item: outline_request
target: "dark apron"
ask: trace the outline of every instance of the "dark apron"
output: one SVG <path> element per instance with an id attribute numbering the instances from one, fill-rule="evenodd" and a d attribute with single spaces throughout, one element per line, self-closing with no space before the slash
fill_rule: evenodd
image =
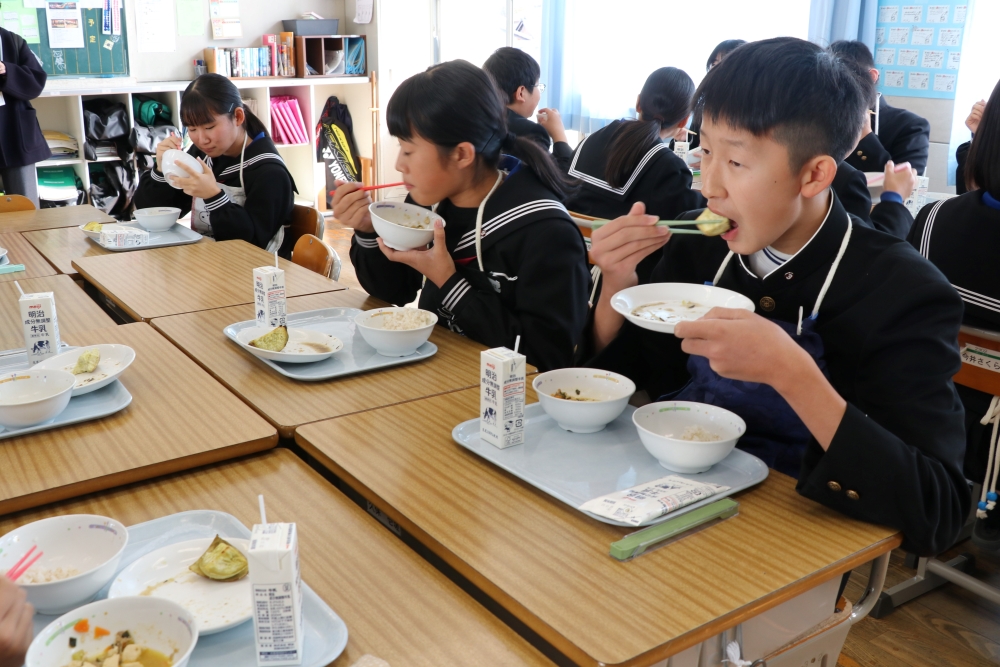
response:
<path id="1" fill-rule="evenodd" d="M 740 438 L 737 447 L 762 459 L 769 467 L 796 478 L 799 474 L 805 449 L 813 437 L 800 418 L 775 389 L 765 384 L 734 380 L 722 377 L 712 369 L 706 357 L 691 355 L 686 366 L 692 378 L 683 388 L 659 400 L 679 400 L 703 403 L 726 409 L 736 414 L 746 422 L 746 433 Z M 793 338 L 814 360 L 826 375 L 823 341 L 814 330 L 821 303 L 845 252 L 851 235 L 851 226 L 849 218 L 847 231 L 810 316 L 803 321 L 801 307 L 798 325 L 780 321 L 773 321 Z M 712 284 L 717 283 L 733 255 L 731 251 L 722 264 Z"/>

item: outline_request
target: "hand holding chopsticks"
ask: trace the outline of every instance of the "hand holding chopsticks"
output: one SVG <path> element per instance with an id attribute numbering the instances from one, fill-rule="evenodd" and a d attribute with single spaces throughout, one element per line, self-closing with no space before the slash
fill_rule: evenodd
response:
<path id="1" fill-rule="evenodd" d="M 15 582 L 42 557 L 43 552 L 39 551 L 36 555 L 32 556 L 36 549 L 36 546 L 32 546 L 30 550 L 22 556 L 6 574 L 7 578 Z"/>

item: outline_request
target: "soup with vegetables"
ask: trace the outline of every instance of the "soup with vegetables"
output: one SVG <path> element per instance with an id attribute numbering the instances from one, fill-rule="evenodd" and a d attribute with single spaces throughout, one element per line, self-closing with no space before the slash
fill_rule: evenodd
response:
<path id="1" fill-rule="evenodd" d="M 646 320 L 671 324 L 699 319 L 705 315 L 711 308 L 689 300 L 675 299 L 645 304 L 632 310 L 631 315 Z"/>

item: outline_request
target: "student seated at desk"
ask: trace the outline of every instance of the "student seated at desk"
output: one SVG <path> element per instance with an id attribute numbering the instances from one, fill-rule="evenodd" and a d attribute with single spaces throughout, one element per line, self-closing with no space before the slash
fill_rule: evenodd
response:
<path id="1" fill-rule="evenodd" d="M 564 171 L 568 169 L 572 154 L 560 114 L 556 109 L 548 108 L 539 109 L 537 114 L 538 122 L 530 120 L 539 104 L 544 85 L 539 82 L 540 66 L 530 55 L 519 49 L 511 47 L 501 47 L 494 52 L 483 65 L 483 69 L 490 74 L 501 93 L 506 98 L 508 130 L 514 134 L 531 139 L 537 143 L 546 151 L 550 150 L 557 165 Z M 521 158 L 515 147 L 511 155 Z"/>
<path id="2" fill-rule="evenodd" d="M 704 198 L 692 188 L 692 173 L 684 160 L 675 155 L 664 140 L 677 136 L 686 136 L 684 129 L 690 116 L 694 83 L 686 73 L 674 67 L 663 67 L 648 76 L 636 101 L 637 120 L 617 120 L 585 138 L 576 149 L 568 174 L 580 180 L 581 186 L 566 201 L 568 210 L 598 218 L 609 219 L 627 214 L 634 202 L 643 202 L 647 213 L 663 219 L 674 219 L 682 212 L 704 206 Z M 639 265 L 640 279 L 647 277 L 655 264 L 655 258 Z"/>
<path id="3" fill-rule="evenodd" d="M 387 247 L 374 231 L 368 209 L 371 199 L 353 183 L 339 184 L 333 201 L 335 219 L 355 229 L 350 255 L 362 287 L 373 296 L 402 306 L 419 296 L 419 307 L 437 313 L 444 325 L 489 347 L 514 347 L 517 335 L 522 336 L 520 348 L 529 363 L 545 370 L 571 365 L 586 322 L 589 275 L 583 237 L 560 201 L 567 186 L 564 177 L 546 152 L 531 140 L 509 133 L 502 98 L 487 73 L 463 60 L 439 64 L 402 82 L 387 105 L 387 123 L 391 134 L 399 139 L 401 150 L 396 163 L 409 193 L 406 201 L 434 209 L 448 224 L 435 229 L 433 245 L 428 250 L 395 251 Z M 524 161 L 500 154 L 517 148 Z"/>
<path id="4" fill-rule="evenodd" d="M 711 210 L 730 219 L 733 228 L 721 237 L 693 235 L 673 237 L 637 204 L 631 213 L 593 232 L 592 256 L 604 273 L 605 288 L 595 309 L 589 341 L 597 355 L 588 365 L 624 373 L 655 398 L 673 391 L 674 398 L 715 404 L 741 415 L 748 430 L 737 445 L 798 479 L 798 493 L 855 518 L 891 526 L 904 534 L 904 548 L 920 554 L 937 553 L 951 546 L 968 511 L 969 493 L 960 467 L 964 448 L 963 411 L 951 379 L 961 364 L 956 344 L 962 305 L 946 278 L 903 240 L 868 228 L 851 218 L 830 189 L 839 161 L 856 139 L 865 113 L 865 95 L 844 64 L 812 43 L 793 38 L 777 38 L 744 45 L 706 76 L 694 98 L 702 108 L 703 190 Z M 635 268 L 644 256 L 663 248 L 650 282 L 711 283 L 744 294 L 755 304 L 756 312 L 717 308 L 698 321 L 678 323 L 675 337 L 634 327 L 612 308 L 609 300 L 618 291 L 637 284 Z"/>
<path id="5" fill-rule="evenodd" d="M 180 189 L 168 183 L 160 169 L 166 150 L 183 148 L 179 137 L 172 136 L 157 144 L 156 167 L 141 178 L 134 199 L 137 208 L 168 206 L 180 208 L 183 215 L 192 211 L 191 223 L 193 230 L 221 241 L 240 239 L 287 258 L 291 257 L 291 243 L 285 243 L 284 231 L 290 224 L 296 189 L 291 176 L 262 123 L 244 106 L 238 88 L 227 78 L 217 74 L 203 74 L 191 83 L 182 94 L 180 115 L 193 144 L 187 152 L 201 163 L 204 172 L 197 174 L 181 164 L 190 177 L 172 179 Z"/>
<path id="6" fill-rule="evenodd" d="M 1000 332 L 1000 274 L 997 270 L 996 250 L 1000 245 L 1000 85 L 998 83 L 984 109 L 969 151 L 964 179 L 971 189 L 963 195 L 929 204 L 919 212 L 909 238 L 910 243 L 939 268 L 958 292 L 964 303 L 964 324 L 974 327 Z M 990 408 L 992 396 L 964 386 L 957 386 L 958 391 L 966 410 L 967 446 L 965 472 L 970 479 L 979 480 L 985 477 L 993 425 L 984 426 L 980 421 Z M 976 522 L 973 536 L 980 545 L 993 550 L 1000 550 L 1000 508 L 989 511 L 987 519 Z M 984 484 L 989 489 L 990 479 Z"/>
<path id="7" fill-rule="evenodd" d="M 907 162 L 922 175 L 928 163 L 930 127 L 927 120 L 908 110 L 890 106 L 879 93 L 871 107 L 874 111 L 866 116 L 861 139 L 848 157 L 848 162 L 857 169 L 864 172 L 881 172 L 890 159 L 897 164 Z M 839 40 L 830 45 L 829 50 L 838 57 L 854 63 L 868 72 L 873 82 L 877 83 L 879 76 L 870 49 L 861 41 Z"/>

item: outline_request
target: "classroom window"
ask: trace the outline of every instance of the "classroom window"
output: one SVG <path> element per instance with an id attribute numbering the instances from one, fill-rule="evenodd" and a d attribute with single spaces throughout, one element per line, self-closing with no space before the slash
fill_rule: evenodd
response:
<path id="1" fill-rule="evenodd" d="M 508 0 L 438 0 L 437 6 L 440 41 L 440 62 L 462 58 L 480 67 L 497 48 L 508 45 Z"/>

